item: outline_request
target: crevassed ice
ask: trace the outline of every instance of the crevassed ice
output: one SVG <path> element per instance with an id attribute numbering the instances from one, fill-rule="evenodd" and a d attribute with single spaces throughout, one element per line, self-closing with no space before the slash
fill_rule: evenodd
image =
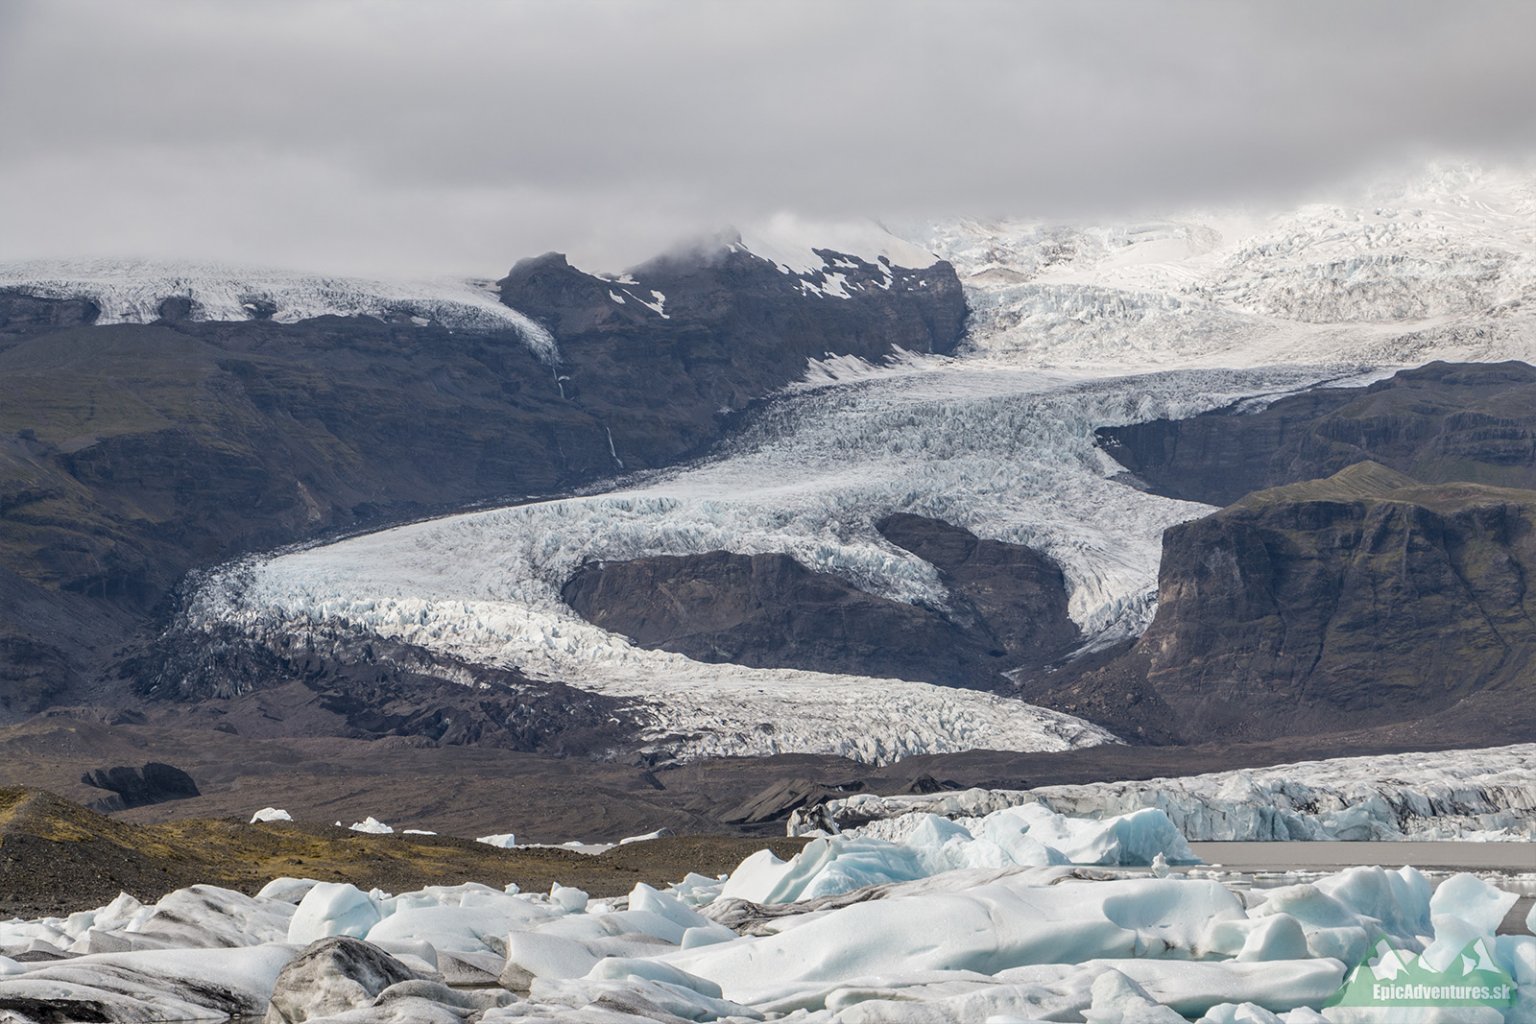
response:
<path id="1" fill-rule="evenodd" d="M 856 795 L 827 805 L 833 819 L 868 821 L 853 834 L 899 840 L 934 813 L 965 823 L 1006 808 L 1039 801 L 1064 814 L 1108 817 L 1150 808 L 1164 812 L 1188 839 L 1198 841 L 1343 840 L 1430 840 L 1529 841 L 1536 836 L 1536 743 L 1492 748 L 1338 758 L 1172 778 L 1043 787 L 1025 791 L 978 789 L 929 795 L 891 796 Z"/>
<path id="2" fill-rule="evenodd" d="M 648 702 L 654 708 L 656 736 L 687 755 L 825 750 L 879 763 L 912 754 L 981 747 L 1047 750 L 1106 741 L 1108 734 L 1079 720 L 988 695 L 920 684 L 696 663 L 669 653 L 643 650 L 578 618 L 559 598 L 560 586 L 581 561 L 710 551 L 781 552 L 891 598 L 943 605 L 947 596 L 930 565 L 883 541 L 873 524 L 898 509 L 934 516 L 994 538 L 1037 546 L 1061 563 L 1071 584 L 1070 609 L 1089 636 L 1101 640 L 1134 634 L 1151 614 L 1160 538 L 1166 525 L 1203 513 L 1204 507 L 1143 494 L 1108 479 L 1114 468 L 1091 443 L 1095 425 L 1196 411 L 1264 391 L 1282 391 L 1318 380 L 1323 370 L 1206 371 L 1104 380 L 933 361 L 892 377 L 786 397 L 723 454 L 692 468 L 664 473 L 619 491 L 440 519 L 216 572 L 190 609 L 193 623 L 340 621 L 441 651 Z"/>

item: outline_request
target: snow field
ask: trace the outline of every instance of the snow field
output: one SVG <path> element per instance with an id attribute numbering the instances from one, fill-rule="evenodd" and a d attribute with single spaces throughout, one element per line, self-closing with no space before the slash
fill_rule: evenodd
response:
<path id="1" fill-rule="evenodd" d="M 1333 200 L 1280 211 L 1234 210 L 1194 211 L 1159 220 L 1123 224 L 1057 225 L 1018 220 L 963 221 L 911 227 L 906 233 L 955 265 L 973 308 L 972 342 L 978 354 L 1037 366 L 1098 367 L 1117 373 L 1135 367 L 1250 366 L 1339 360 L 1384 365 L 1416 365 L 1434 358 L 1481 360 L 1536 357 L 1530 298 L 1536 295 L 1536 175 L 1528 169 L 1441 162 L 1401 177 L 1341 188 Z"/>

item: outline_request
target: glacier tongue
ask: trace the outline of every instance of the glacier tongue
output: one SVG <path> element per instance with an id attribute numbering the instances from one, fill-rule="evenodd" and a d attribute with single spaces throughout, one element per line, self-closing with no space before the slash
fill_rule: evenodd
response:
<path id="1" fill-rule="evenodd" d="M 1150 617 L 1162 530 L 1205 509 L 1143 493 L 1108 479 L 1116 468 L 1092 444 L 1095 425 L 1200 411 L 1260 392 L 1286 392 L 1328 375 L 1327 368 L 1172 373 L 1106 380 L 930 359 L 845 387 L 824 387 L 787 396 L 721 455 L 690 468 L 655 475 L 623 490 L 434 520 L 213 573 L 187 613 L 190 628 L 242 622 L 252 629 L 302 629 L 305 622 L 343 623 L 479 662 L 508 665 L 591 690 L 644 700 L 654 706 L 656 742 L 686 755 L 819 751 L 876 761 L 976 747 L 1046 751 L 1106 741 L 1110 735 L 1080 720 L 987 695 L 928 685 L 695 663 L 675 654 L 643 650 L 582 620 L 560 600 L 559 588 L 581 561 L 710 551 L 787 552 L 814 569 L 840 574 L 862 588 L 901 600 L 943 604 L 947 597 L 931 565 L 884 541 L 873 524 L 891 511 L 910 511 L 943 519 L 987 537 L 1038 547 L 1062 565 L 1071 589 L 1069 610 L 1087 634 L 1101 640 L 1135 634 Z"/>

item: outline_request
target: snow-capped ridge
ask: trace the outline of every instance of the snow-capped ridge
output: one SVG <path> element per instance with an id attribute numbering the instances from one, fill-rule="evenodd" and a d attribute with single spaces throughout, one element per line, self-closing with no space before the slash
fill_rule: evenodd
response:
<path id="1" fill-rule="evenodd" d="M 236 322 L 263 318 L 291 324 L 320 316 L 369 317 L 424 326 L 434 323 L 451 330 L 516 331 L 537 355 L 552 362 L 558 354 L 551 334 L 530 318 L 500 302 L 493 287 L 478 281 L 450 279 L 426 280 L 381 280 L 224 265 L 164 261 L 95 259 L 91 260 L 43 260 L 0 263 L 0 290 L 10 289 L 45 299 L 87 298 L 101 311 L 96 324 L 149 323 L 159 319 L 162 305 L 168 299 L 186 299 L 193 320 Z"/>
<path id="2" fill-rule="evenodd" d="M 1196 210 L 1140 222 L 1068 225 L 1017 219 L 945 221 L 906 232 L 956 267 L 973 311 L 971 343 L 977 353 L 1031 366 L 1130 368 L 1257 365 L 1338 360 L 1408 365 L 1434 358 L 1536 358 L 1536 175 L 1529 168 L 1430 164 L 1411 174 L 1340 189 L 1338 198 L 1285 210 Z"/>
<path id="3" fill-rule="evenodd" d="M 840 269 L 851 269 L 856 265 L 842 257 L 852 257 L 874 266 L 919 270 L 934 266 L 940 258 L 922 247 L 898 237 L 874 221 L 809 221 L 784 212 L 738 230 L 733 245 L 778 267 L 783 273 L 804 276 Z"/>

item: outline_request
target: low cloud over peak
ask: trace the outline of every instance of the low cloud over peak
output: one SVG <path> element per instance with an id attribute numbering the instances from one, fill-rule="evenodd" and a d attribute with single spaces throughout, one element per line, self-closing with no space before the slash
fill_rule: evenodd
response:
<path id="1" fill-rule="evenodd" d="M 150 2 L 128 4 L 43 0 L 0 8 L 0 258 L 120 254 L 209 258 L 366 272 L 498 273 L 516 256 L 556 248 L 592 265 L 625 266 L 684 237 L 789 211 L 811 219 L 1011 214 L 1061 219 L 1198 203 L 1285 198 L 1352 174 L 1445 152 L 1522 159 L 1536 147 L 1536 66 L 1528 59 L 1536 12 L 1530 5 L 1391 3 L 1273 5 L 930 3 L 457 3 L 453 4 Z"/>

